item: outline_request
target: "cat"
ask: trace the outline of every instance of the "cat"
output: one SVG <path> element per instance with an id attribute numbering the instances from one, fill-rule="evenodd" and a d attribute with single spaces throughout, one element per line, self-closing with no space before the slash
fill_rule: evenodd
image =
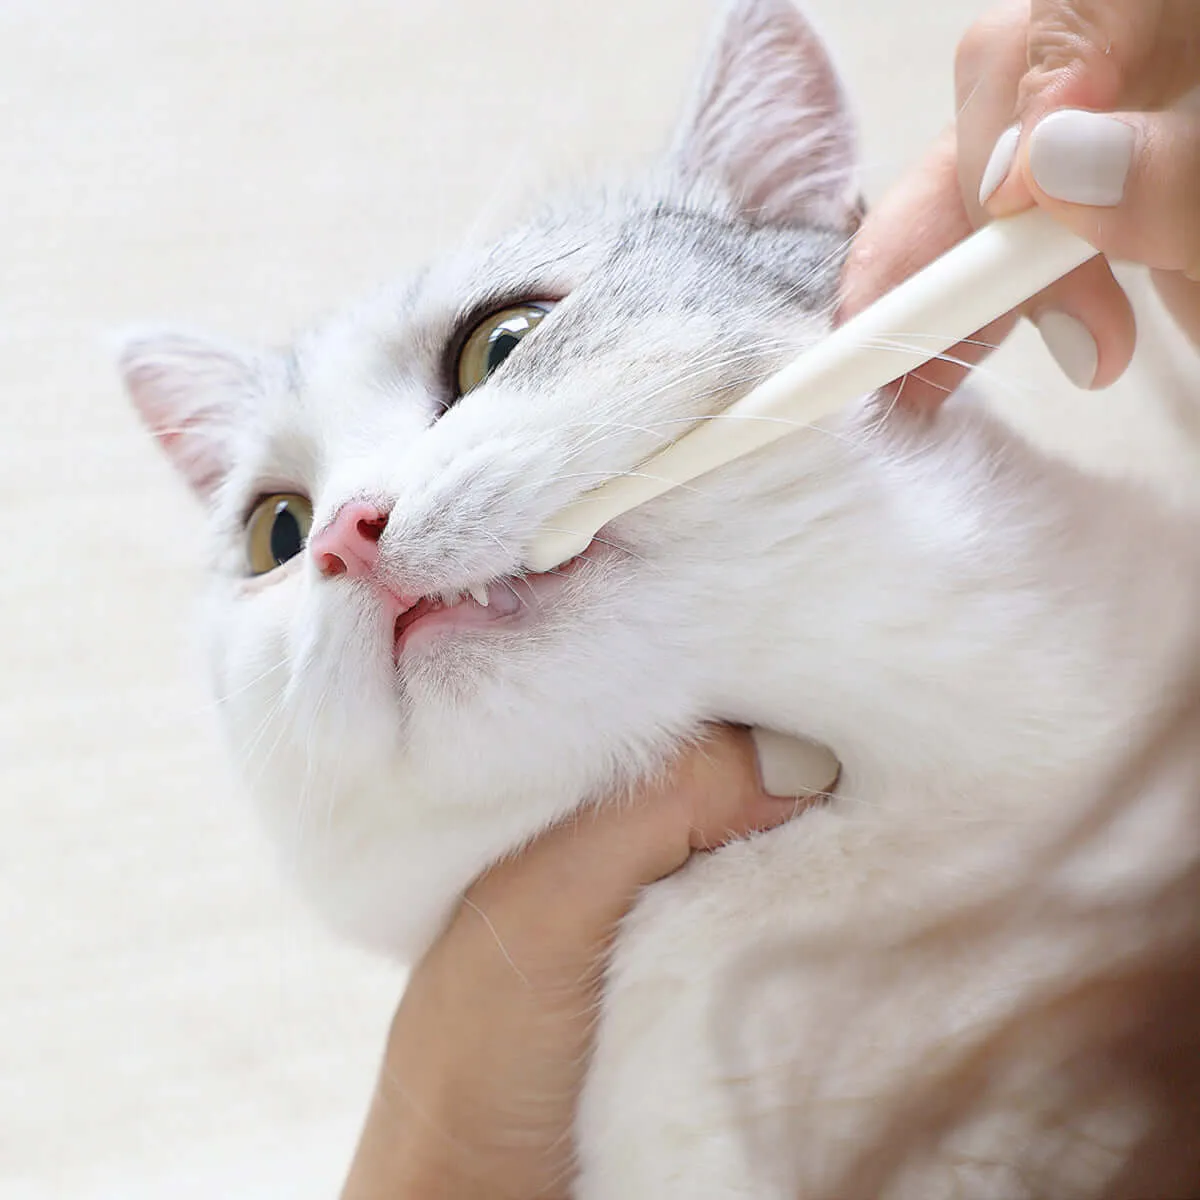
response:
<path id="1" fill-rule="evenodd" d="M 420 957 L 473 877 L 553 822 L 662 768 L 708 721 L 723 720 L 814 738 L 835 749 L 843 768 L 835 795 L 786 826 L 701 857 L 647 893 L 622 926 L 608 972 L 595 1052 L 577 1118 L 578 1195 L 588 1200 L 815 1196 L 832 1189 L 943 1059 L 999 1026 L 1030 997 L 1122 960 L 1149 937 L 1012 903 L 1009 922 L 980 937 L 954 932 L 957 914 L 1020 880 L 1059 900 L 1130 904 L 1192 854 L 1186 806 L 1166 787 L 1071 853 L 1047 858 L 1151 724 L 1192 640 L 1200 583 L 1194 526 L 1133 487 L 1092 479 L 1032 448 L 965 395 L 922 414 L 876 397 L 623 516 L 563 571 L 524 577 L 521 554 L 540 525 L 568 502 L 728 405 L 830 328 L 841 265 L 860 218 L 854 121 L 843 85 L 818 35 L 790 0 L 735 0 L 726 7 L 692 103 L 664 160 L 626 186 L 559 197 L 497 242 L 455 253 L 276 353 L 166 331 L 132 338 L 121 362 L 132 401 L 209 512 L 213 547 L 206 620 L 214 686 L 233 753 L 290 869 L 328 921 L 358 940 L 407 962 Z M 1007 1060 L 993 1095 L 876 1194 L 923 1196 L 1090 1195 L 1118 1168 L 1145 1114 L 1100 1097 L 1049 1129 L 1053 1054 Z M 1053 1186 L 1030 1182 L 1054 1150 Z"/>

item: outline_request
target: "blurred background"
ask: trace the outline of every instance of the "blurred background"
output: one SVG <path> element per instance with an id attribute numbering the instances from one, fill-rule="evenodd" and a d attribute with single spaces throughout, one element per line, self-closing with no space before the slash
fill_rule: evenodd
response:
<path id="1" fill-rule="evenodd" d="M 285 890 L 223 763 L 191 628 L 201 552 L 199 513 L 136 424 L 116 382 L 107 338 L 129 322 L 165 321 L 274 341 L 452 244 L 466 227 L 498 221 L 554 183 L 635 167 L 664 142 L 696 66 L 714 11 L 708 0 L 561 0 L 536 6 L 465 0 L 171 0 L 2 0 L 0 18 L 0 515 L 4 549 L 0 594 L 0 1197 L 332 1198 L 369 1097 L 383 1034 L 402 987 L 402 972 L 332 941 Z M 1140 473 L 1186 499 L 1200 486 L 1195 425 L 1198 361 L 1144 304 L 1142 355 L 1127 382 L 1104 396 L 1075 395 L 1052 372 L 1036 338 L 1023 330 L 984 379 L 994 400 L 1031 434 L 1101 469 Z M 959 35 L 986 5 L 975 0 L 808 0 L 807 7 L 833 44 L 863 118 L 866 194 L 877 197 L 952 116 L 952 53 Z"/>

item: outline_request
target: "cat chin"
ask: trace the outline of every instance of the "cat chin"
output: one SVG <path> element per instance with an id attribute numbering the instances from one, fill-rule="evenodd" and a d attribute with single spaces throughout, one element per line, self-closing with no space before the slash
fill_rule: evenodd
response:
<path id="1" fill-rule="evenodd" d="M 558 764 L 547 763 L 547 774 L 561 786 L 521 786 L 504 756 L 501 736 L 443 737 L 435 750 L 429 746 L 428 721 L 408 724 L 414 735 L 409 745 L 370 745 L 357 737 L 350 747 L 315 738 L 304 745 L 292 739 L 274 755 L 268 773 L 247 762 L 242 763 L 254 806 L 268 829 L 286 875 L 293 879 L 304 899 L 330 928 L 369 949 L 409 963 L 422 955 L 465 890 L 481 872 L 581 804 L 588 791 L 582 775 L 570 786 Z M 427 716 L 446 730 L 436 713 Z"/>
<path id="2" fill-rule="evenodd" d="M 425 949 L 466 887 L 489 866 L 598 794 L 613 794 L 663 763 L 681 735 L 695 727 L 694 714 L 645 690 L 614 704 L 599 670 L 621 643 L 610 641 L 581 654 L 578 622 L 562 614 L 562 627 L 542 625 L 540 638 L 508 631 L 434 639 L 400 671 L 371 667 L 377 656 L 360 644 L 358 665 L 345 659 L 352 637 L 341 644 L 342 658 L 309 665 L 324 674 L 301 680 L 294 690 L 279 676 L 267 676 L 254 687 L 250 668 L 227 679 L 228 700 L 220 706 L 234 758 L 286 871 L 324 922 L 365 947 L 410 962 Z M 309 705 L 308 698 L 325 694 L 328 704 Z M 594 695 L 580 683 L 591 679 Z"/>
<path id="3" fill-rule="evenodd" d="M 422 634 L 406 644 L 393 676 L 405 712 L 435 708 L 449 720 L 470 721 L 470 709 L 485 687 L 499 683 L 513 662 L 529 650 L 529 638 L 523 629 L 510 627 L 501 630 L 494 627 L 480 631 Z"/>

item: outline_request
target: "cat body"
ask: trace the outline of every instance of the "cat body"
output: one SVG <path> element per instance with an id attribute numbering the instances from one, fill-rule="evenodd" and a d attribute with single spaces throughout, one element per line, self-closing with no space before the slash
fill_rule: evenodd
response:
<path id="1" fill-rule="evenodd" d="M 833 1185 L 937 1056 L 1005 1018 L 1025 996 L 1132 951 L 1083 921 L 1053 927 L 1030 914 L 984 940 L 918 934 L 1016 878 L 1073 822 L 1146 730 L 1192 637 L 1200 579 L 1193 527 L 1132 488 L 1090 479 L 1032 449 L 965 395 L 929 415 L 893 409 L 877 398 L 625 515 L 563 572 L 522 577 L 521 554 L 543 521 L 600 480 L 630 469 L 697 420 L 711 417 L 827 330 L 842 259 L 856 221 L 852 133 L 838 84 L 812 32 L 787 0 L 741 0 L 731 6 L 698 97 L 666 165 L 631 189 L 562 201 L 483 251 L 463 250 L 278 354 L 244 352 L 177 335 L 133 341 L 123 363 L 134 400 L 211 510 L 215 552 L 207 605 L 213 679 L 233 750 L 289 867 L 330 921 L 356 938 L 410 962 L 424 951 L 474 876 L 554 822 L 659 770 L 707 721 L 727 720 L 814 738 L 836 749 L 843 768 L 836 795 L 785 827 L 703 856 L 645 894 L 623 926 L 609 967 L 595 1053 L 578 1120 L 580 1197 L 792 1197 Z M 943 1150 L 894 1185 L 896 1195 L 1023 1195 L 1022 1165 L 1038 1157 L 1039 1110 L 1021 1090 L 1003 1094 Z M 1132 898 L 1186 849 L 1185 815 L 1166 792 L 1149 799 L 1130 826 L 1038 875 L 1053 894 Z M 311 505 L 311 549 L 353 503 L 381 513 L 369 578 L 302 552 L 254 578 L 246 573 L 246 515 L 271 494 L 300 493 Z M 479 317 L 522 301 L 545 302 L 549 314 L 491 375 L 460 397 L 446 368 Z M 1064 1186 L 1087 1188 L 1114 1166 L 1138 1117 L 1082 1112 L 1072 1142 L 1092 1149 L 1063 1170 Z M 398 637 L 416 596 L 456 601 Z M 458 599 L 486 588 L 489 606 Z"/>

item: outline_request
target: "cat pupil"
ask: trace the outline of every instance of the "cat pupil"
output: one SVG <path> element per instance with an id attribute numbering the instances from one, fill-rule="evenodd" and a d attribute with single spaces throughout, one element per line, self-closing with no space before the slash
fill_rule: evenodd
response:
<path id="1" fill-rule="evenodd" d="M 520 338 L 508 330 L 500 329 L 494 336 L 488 348 L 487 365 L 487 371 L 489 375 L 499 368 L 499 367 L 518 345 Z"/>
<path id="2" fill-rule="evenodd" d="M 490 378 L 507 360 L 518 347 L 523 338 L 537 327 L 554 305 L 548 302 L 538 301 L 514 305 L 496 312 L 479 322 L 459 350 L 455 370 L 458 397 L 464 396 Z"/>
<path id="3" fill-rule="evenodd" d="M 294 515 L 285 508 L 281 508 L 275 515 L 270 537 L 270 551 L 276 563 L 281 565 L 298 555 L 303 547 L 303 537 L 299 523 Z"/>

